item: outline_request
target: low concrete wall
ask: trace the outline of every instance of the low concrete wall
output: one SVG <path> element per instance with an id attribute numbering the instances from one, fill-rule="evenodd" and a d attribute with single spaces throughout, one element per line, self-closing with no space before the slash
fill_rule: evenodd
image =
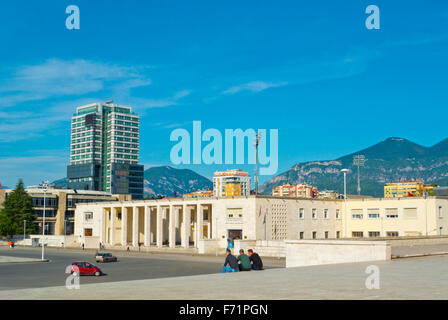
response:
<path id="1" fill-rule="evenodd" d="M 293 267 L 328 264 L 346 263 L 372 261 L 391 260 L 391 245 L 384 241 L 356 241 L 334 240 L 286 240 L 286 268 Z"/>
<path id="2" fill-rule="evenodd" d="M 247 249 L 254 249 L 254 248 L 256 244 L 256 240 L 235 240 L 234 243 L 234 248 L 232 251 L 232 253 L 237 255 L 239 254 L 239 250 L 242 249 L 247 253 Z"/>
<path id="3" fill-rule="evenodd" d="M 246 253 L 248 249 L 252 249 L 256 252 L 261 256 L 270 257 L 285 257 L 285 241 L 259 240 L 235 240 L 234 243 L 234 248 L 233 252 L 238 255 L 239 250 L 243 248 Z"/>
<path id="4" fill-rule="evenodd" d="M 198 241 L 198 253 L 201 254 L 214 254 L 218 253 L 218 254 L 222 253 L 222 250 L 219 250 L 220 244 L 220 240 L 218 239 L 203 239 Z"/>

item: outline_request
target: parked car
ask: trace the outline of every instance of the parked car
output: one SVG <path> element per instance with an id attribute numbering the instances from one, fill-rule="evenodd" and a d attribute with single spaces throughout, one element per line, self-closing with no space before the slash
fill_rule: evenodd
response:
<path id="1" fill-rule="evenodd" d="M 95 257 L 96 262 L 115 262 L 117 261 L 117 257 L 112 255 L 111 253 L 97 253 Z"/>
<path id="2" fill-rule="evenodd" d="M 76 275 L 79 271 L 79 275 L 92 275 L 99 276 L 103 275 L 103 273 L 100 268 L 88 262 L 74 262 L 73 264 L 72 262 L 71 272 L 69 273 Z"/>

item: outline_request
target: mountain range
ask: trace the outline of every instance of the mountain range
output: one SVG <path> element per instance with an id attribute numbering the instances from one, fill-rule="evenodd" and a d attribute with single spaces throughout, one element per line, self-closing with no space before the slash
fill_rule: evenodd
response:
<path id="1" fill-rule="evenodd" d="M 149 168 L 144 171 L 144 196 L 156 197 L 160 195 L 165 196 L 180 196 L 185 193 L 192 192 L 201 189 L 213 189 L 213 182 L 189 169 L 178 169 L 167 166 L 160 166 L 158 167 L 153 167 Z M 58 187 L 66 188 L 68 181 L 66 177 L 52 182 L 52 184 Z"/>
<path id="2" fill-rule="evenodd" d="M 145 196 L 148 195 L 155 197 L 159 195 L 168 196 L 180 196 L 185 193 L 192 192 L 198 190 L 213 189 L 213 185 L 212 181 L 204 177 L 189 169 L 176 169 L 169 166 L 161 166 L 159 167 L 152 167 L 145 170 L 144 175 L 144 192 Z"/>
<path id="3" fill-rule="evenodd" d="M 404 180 L 421 179 L 426 184 L 448 185 L 448 138 L 430 147 L 425 147 L 403 138 L 392 137 L 370 147 L 333 160 L 313 161 L 297 163 L 288 170 L 270 179 L 260 187 L 260 191 L 265 194 L 271 194 L 273 188 L 279 185 L 288 184 L 307 183 L 322 190 L 328 189 L 343 193 L 343 175 L 340 170 L 344 168 L 350 169 L 347 175 L 347 193 L 357 194 L 357 169 L 353 164 L 353 155 L 364 155 L 367 160 L 364 166 L 360 168 L 361 194 L 383 197 L 385 183 Z"/>

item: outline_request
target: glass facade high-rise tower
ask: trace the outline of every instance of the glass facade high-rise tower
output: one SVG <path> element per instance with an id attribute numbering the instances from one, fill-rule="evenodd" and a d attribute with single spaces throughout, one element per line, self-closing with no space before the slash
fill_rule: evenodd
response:
<path id="1" fill-rule="evenodd" d="M 106 191 L 115 194 L 131 194 L 133 199 L 143 199 L 143 165 L 139 165 L 139 116 L 132 112 L 130 107 L 112 104 L 112 100 L 104 103 L 96 103 L 78 107 L 76 114 L 72 117 L 71 128 L 70 164 L 67 168 L 68 188 L 76 189 Z"/>

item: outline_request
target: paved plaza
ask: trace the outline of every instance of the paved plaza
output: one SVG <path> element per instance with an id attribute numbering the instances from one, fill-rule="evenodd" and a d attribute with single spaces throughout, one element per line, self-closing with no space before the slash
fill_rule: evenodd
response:
<path id="1" fill-rule="evenodd" d="M 79 290 L 69 290 L 60 285 L 41 288 L 0 291 L 0 299 L 201 299 L 224 299 L 228 300 L 251 299 L 448 299 L 448 277 L 446 270 L 448 256 L 433 256 L 418 258 L 396 259 L 385 262 L 358 263 L 326 265 L 285 269 L 286 268 L 276 268 L 260 271 L 220 274 L 214 269 L 207 274 L 184 276 L 176 276 L 129 281 L 93 283 L 89 281 L 95 277 L 81 277 L 81 286 Z M 368 276 L 365 272 L 368 265 L 377 265 L 380 271 L 380 289 L 366 289 L 365 282 Z M 184 260 L 157 258 L 171 265 L 186 262 L 192 264 L 194 259 L 204 264 L 208 259 L 217 259 L 210 262 L 216 266 L 221 257 L 192 257 Z"/>

